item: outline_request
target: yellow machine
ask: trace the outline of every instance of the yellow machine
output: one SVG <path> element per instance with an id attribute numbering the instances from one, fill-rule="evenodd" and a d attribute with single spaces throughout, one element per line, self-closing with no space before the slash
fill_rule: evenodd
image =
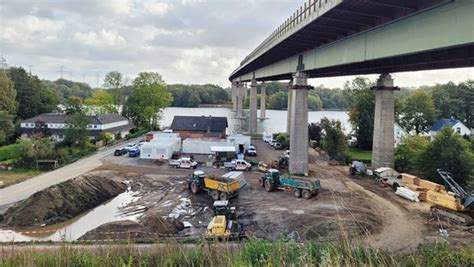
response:
<path id="1" fill-rule="evenodd" d="M 229 201 L 225 201 L 215 201 L 213 205 L 213 210 L 214 216 L 207 228 L 207 237 L 228 240 L 240 240 L 245 237 L 243 225 L 237 222 L 237 216 L 235 207 L 229 207 Z"/>
<path id="2" fill-rule="evenodd" d="M 432 217 L 443 218 L 451 223 L 465 225 L 470 225 L 474 224 L 473 213 L 474 215 L 474 193 L 469 194 L 458 184 L 454 180 L 448 172 L 438 169 L 438 172 L 440 176 L 446 183 L 452 191 L 452 192 L 447 191 L 441 186 L 428 190 L 426 194 L 426 200 L 435 205 L 431 207 L 431 213 Z"/>
<path id="3" fill-rule="evenodd" d="M 215 216 L 211 221 L 208 227 L 208 236 L 211 237 L 226 237 L 230 236 L 230 232 L 227 228 L 227 220 L 225 216 L 223 215 L 218 215 L 220 216 Z"/>

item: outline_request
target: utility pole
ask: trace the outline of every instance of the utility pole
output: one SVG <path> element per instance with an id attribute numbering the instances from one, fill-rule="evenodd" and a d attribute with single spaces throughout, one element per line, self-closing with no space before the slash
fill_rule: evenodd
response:
<path id="1" fill-rule="evenodd" d="M 28 65 L 29 67 L 29 71 L 30 77 L 32 74 L 32 68 L 33 66 L 32 65 Z"/>
<path id="2" fill-rule="evenodd" d="M 64 66 L 61 65 L 59 71 L 57 72 L 60 72 L 60 78 L 63 79 L 64 71 Z"/>
<path id="3" fill-rule="evenodd" d="M 99 88 L 99 74 L 96 74 L 96 88 Z"/>
<path id="4" fill-rule="evenodd" d="M 3 56 L 1 57 L 0 58 L 0 68 L 4 73 L 8 67 L 6 60 Z"/>

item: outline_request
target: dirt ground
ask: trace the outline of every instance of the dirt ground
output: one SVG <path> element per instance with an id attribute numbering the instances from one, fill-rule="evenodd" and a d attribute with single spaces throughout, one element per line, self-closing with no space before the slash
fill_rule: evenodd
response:
<path id="1" fill-rule="evenodd" d="M 429 205 L 425 203 L 413 203 L 399 197 L 389 188 L 382 188 L 368 179 L 352 178 L 347 175 L 347 166 L 331 166 L 315 151 L 310 149 L 310 178 L 320 179 L 322 187 L 318 195 L 308 200 L 294 198 L 291 193 L 279 191 L 269 193 L 259 186 L 258 180 L 262 174 L 256 171 L 244 172 L 247 184 L 240 192 L 239 197 L 230 201 L 238 208 L 239 222 L 244 224 L 247 234 L 251 237 L 273 240 L 282 239 L 327 241 L 332 240 L 342 240 L 348 243 L 362 242 L 397 252 L 405 252 L 413 250 L 419 243 L 442 239 L 439 229 L 445 229 L 449 232 L 448 242 L 471 243 L 474 236 L 467 228 L 448 227 L 437 222 L 428 222 Z M 166 163 L 159 164 L 140 160 L 136 158 L 109 156 L 103 159 L 104 164 L 95 170 L 111 170 L 123 173 L 136 173 L 136 184 L 139 185 L 140 198 L 123 209 L 130 212 L 141 210 L 145 213 L 135 222 L 126 221 L 110 223 L 95 229 L 80 239 L 95 239 L 110 238 L 110 233 L 129 230 L 141 238 L 145 237 L 154 238 L 153 233 L 162 236 L 173 234 L 184 237 L 202 237 L 212 216 L 210 210 L 212 199 L 205 193 L 193 195 L 187 187 L 187 181 L 192 170 L 171 169 Z M 262 141 L 254 140 L 258 155 L 251 160 L 268 162 L 282 155 L 283 150 L 275 150 Z M 201 166 L 197 169 L 219 176 L 228 171 L 224 169 L 217 169 Z M 123 235 L 119 238 L 128 238 Z"/>
<path id="2" fill-rule="evenodd" d="M 447 229 L 450 236 L 448 241 L 466 243 L 471 242 L 474 235 L 462 228 L 450 227 L 433 222 L 428 223 L 429 204 L 423 203 L 413 203 L 394 194 L 390 188 L 383 188 L 373 183 L 370 179 L 352 178 L 348 175 L 346 166 L 330 166 L 318 152 L 310 149 L 310 178 L 320 179 L 322 187 L 318 195 L 308 200 L 294 198 L 291 193 L 280 191 L 269 193 L 259 186 L 258 180 L 262 174 L 256 171 L 245 172 L 245 178 L 248 184 L 241 191 L 239 197 L 230 201 L 238 208 L 239 222 L 244 224 L 247 234 L 252 237 L 274 240 L 283 239 L 328 241 L 333 240 L 345 240 L 349 243 L 356 242 L 364 242 L 380 248 L 404 252 L 415 249 L 420 243 L 442 238 L 438 229 Z M 109 157 L 105 159 L 105 164 L 98 169 L 109 169 L 141 173 L 147 178 L 143 181 L 142 198 L 135 204 L 148 207 L 144 217 L 151 216 L 180 220 L 184 225 L 184 230 L 178 233 L 183 236 L 198 236 L 203 234 L 212 217 L 209 209 L 212 204 L 211 198 L 204 193 L 192 195 L 186 186 L 186 179 L 193 171 L 172 169 L 166 164 L 158 165 L 124 157 L 120 158 Z M 259 154 L 250 160 L 268 162 L 281 156 L 284 151 L 271 148 L 268 144 L 258 140 L 252 140 Z M 209 174 L 220 175 L 226 173 L 226 169 L 198 168 Z"/>

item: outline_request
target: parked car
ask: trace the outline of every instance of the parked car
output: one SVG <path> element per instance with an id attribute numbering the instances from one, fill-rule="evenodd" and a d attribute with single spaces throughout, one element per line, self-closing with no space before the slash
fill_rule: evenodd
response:
<path id="1" fill-rule="evenodd" d="M 290 156 L 290 150 L 286 150 L 283 154 L 283 155 L 285 158 L 289 158 Z"/>
<path id="2" fill-rule="evenodd" d="M 127 154 L 127 149 L 123 148 L 117 148 L 114 152 L 114 156 L 121 156 Z"/>
<path id="3" fill-rule="evenodd" d="M 177 160 L 173 160 L 169 161 L 169 165 L 174 167 L 177 168 L 196 169 L 198 164 L 197 162 L 190 158 L 181 158 Z"/>
<path id="4" fill-rule="evenodd" d="M 378 183 L 385 184 L 392 187 L 395 190 L 400 186 L 402 185 L 402 176 L 396 171 L 391 168 L 387 167 L 382 167 L 377 169 L 376 168 L 373 172 L 375 177 L 375 182 Z"/>
<path id="5" fill-rule="evenodd" d="M 140 156 L 140 149 L 137 147 L 129 149 L 128 153 L 129 157 L 136 157 Z"/>
<path id="6" fill-rule="evenodd" d="M 246 161 L 241 159 L 236 159 L 238 160 L 233 160 L 229 162 L 225 162 L 224 165 L 225 168 L 227 168 L 239 171 L 247 171 L 251 169 L 251 164 Z"/>
<path id="7" fill-rule="evenodd" d="M 282 144 L 279 142 L 274 142 L 276 143 L 272 146 L 276 149 L 279 150 L 279 149 L 283 149 L 284 148 Z"/>
<path id="8" fill-rule="evenodd" d="M 134 144 L 129 144 L 124 148 L 128 151 L 127 152 L 131 149 L 133 149 L 137 147 L 137 144 L 136 144 L 132 143 Z"/>
<path id="9" fill-rule="evenodd" d="M 257 154 L 257 152 L 255 146 L 251 145 L 250 145 L 247 150 L 246 152 L 247 156 L 256 156 Z"/>

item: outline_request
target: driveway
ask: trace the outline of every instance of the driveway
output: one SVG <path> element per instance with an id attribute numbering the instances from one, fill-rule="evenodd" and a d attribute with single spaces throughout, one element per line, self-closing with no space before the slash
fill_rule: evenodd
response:
<path id="1" fill-rule="evenodd" d="M 102 165 L 103 164 L 101 160 L 108 155 L 112 154 L 117 147 L 124 146 L 125 142 L 98 152 L 90 156 L 50 172 L 34 177 L 23 182 L 0 189 L 0 207 L 8 205 L 27 198 L 36 192 L 44 189 L 56 184 L 73 178 L 88 172 Z M 139 138 L 127 141 L 132 142 L 139 140 Z"/>

